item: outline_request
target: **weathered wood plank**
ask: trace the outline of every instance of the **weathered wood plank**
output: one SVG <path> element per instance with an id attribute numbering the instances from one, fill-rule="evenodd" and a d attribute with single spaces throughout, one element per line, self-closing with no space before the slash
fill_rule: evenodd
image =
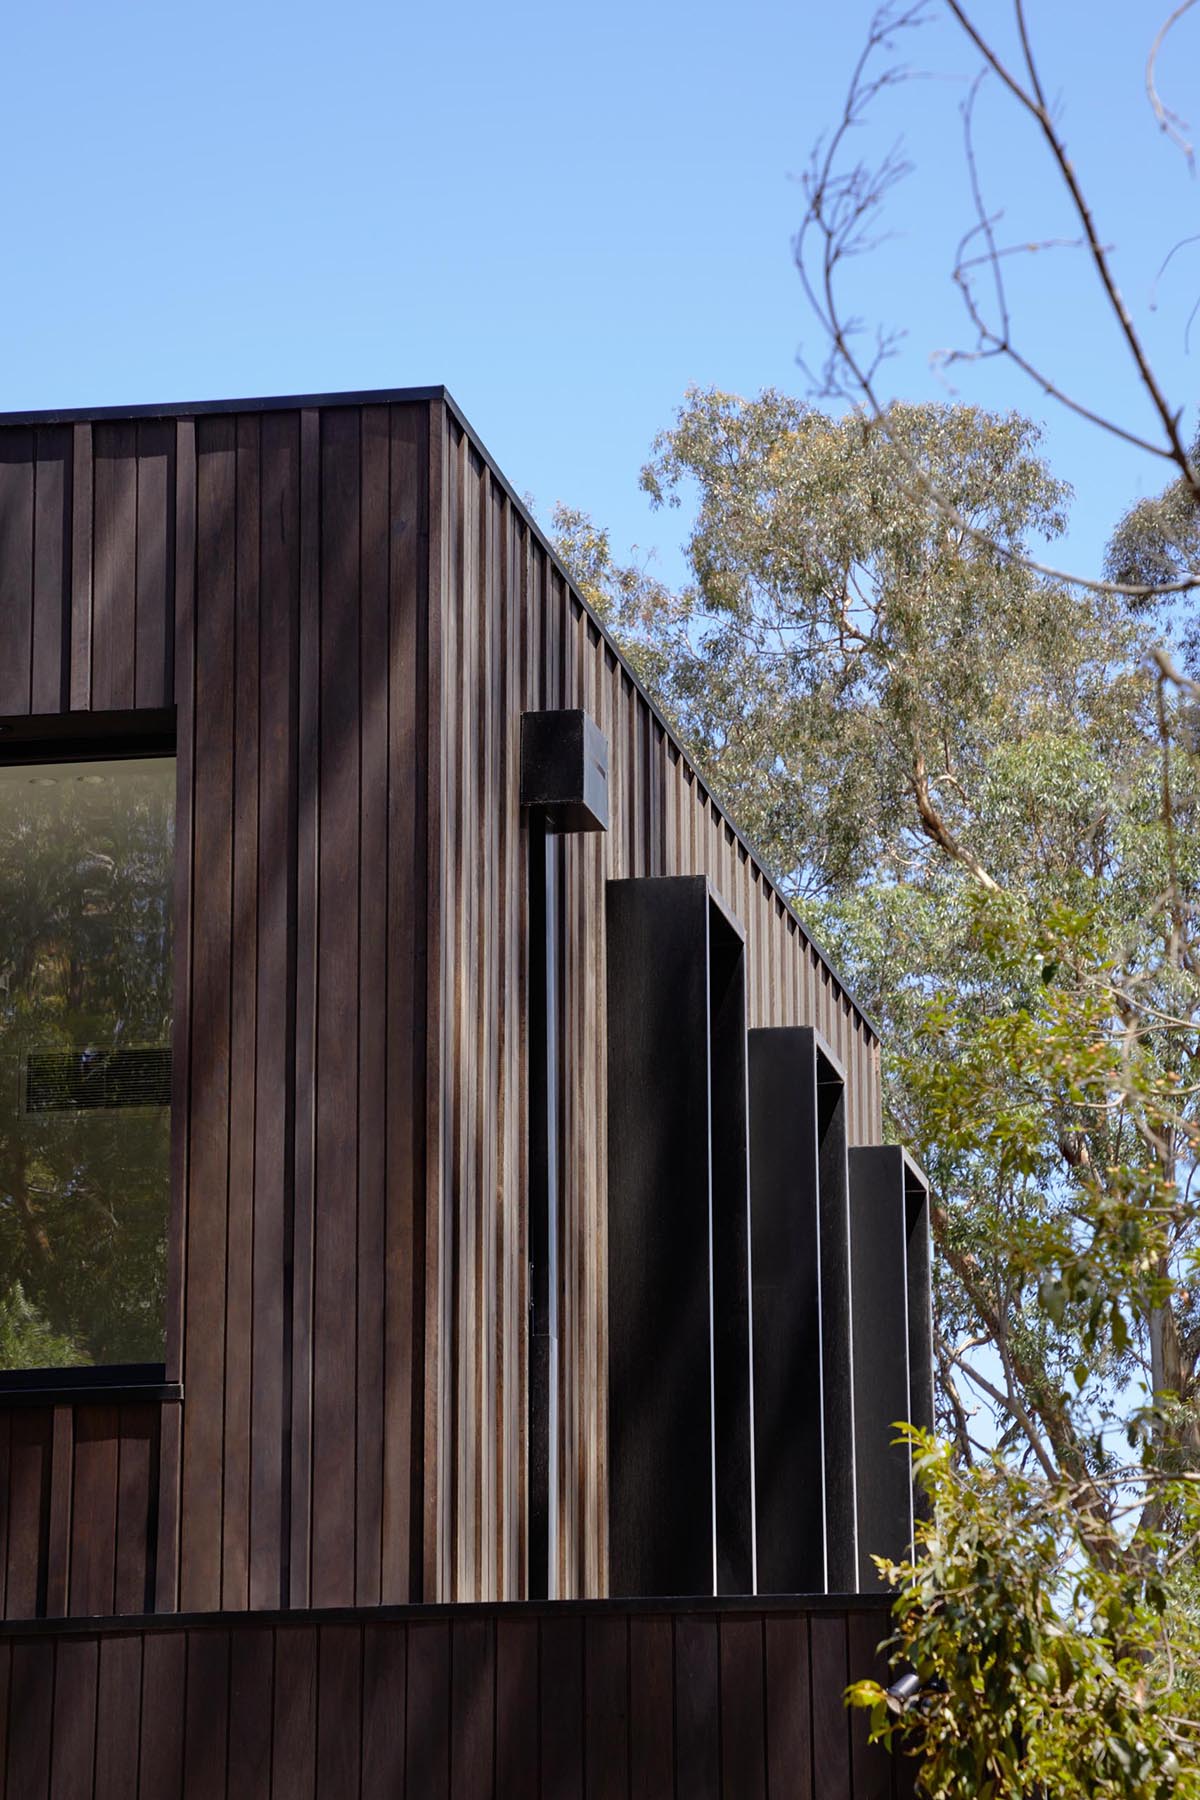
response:
<path id="1" fill-rule="evenodd" d="M 362 1632 L 358 1626 L 322 1626 L 319 1631 L 317 1726 L 316 1794 L 323 1800 L 358 1800 L 360 1785 L 362 1652 Z"/>
<path id="2" fill-rule="evenodd" d="M 494 1629 L 491 1620 L 473 1617 L 455 1622 L 452 1628 L 451 1739 L 452 1746 L 450 1791 L 455 1800 L 487 1800 L 494 1790 Z"/>
<path id="3" fill-rule="evenodd" d="M 184 1733 L 184 1800 L 225 1800 L 229 1714 L 230 1633 L 201 1627 L 187 1632 L 187 1678 Z"/>
<path id="4" fill-rule="evenodd" d="M 895 1760 L 882 1745 L 869 1743 L 869 1717 L 864 1711 L 849 1713 L 853 1800 L 892 1800 Z M 876 1613 L 850 1612 L 848 1619 L 848 1680 L 855 1681 L 872 1678 L 886 1685 L 890 1679 L 887 1664 L 878 1647 L 889 1631 L 889 1620 Z"/>
<path id="5" fill-rule="evenodd" d="M 116 1547 L 113 1600 L 113 1610 L 120 1615 L 150 1610 L 153 1603 L 153 1572 L 150 1566 L 150 1548 L 157 1525 L 158 1497 L 155 1467 L 158 1453 L 159 1407 L 126 1405 L 120 1409 L 118 1420 L 118 1457 Z"/>
<path id="6" fill-rule="evenodd" d="M 382 1590 L 386 1343 L 388 1066 L 387 975 L 388 937 L 389 641 L 389 506 L 390 423 L 387 408 L 365 408 L 361 415 L 360 601 L 359 674 L 361 752 L 359 809 L 358 1102 L 356 1129 L 358 1148 L 357 1238 L 356 1495 L 354 1596 L 358 1604 L 379 1604 Z"/>
<path id="7" fill-rule="evenodd" d="M 45 1608 L 47 1617 L 64 1617 L 68 1612 L 68 1604 L 71 1558 L 71 1530 L 75 1480 L 75 1415 L 72 1406 L 60 1405 L 53 1409 L 49 1504 L 46 1553 Z"/>
<path id="8" fill-rule="evenodd" d="M 0 1618 L 7 1618 L 8 1535 L 10 1514 L 9 1458 L 11 1421 L 13 1414 L 9 1411 L 0 1411 Z M 3 1769 L 3 1761 L 0 1757 L 0 1773 Z"/>
<path id="9" fill-rule="evenodd" d="M 92 707 L 101 710 L 127 710 L 135 705 L 137 522 L 137 426 L 130 421 L 106 421 L 93 428 L 94 550 L 92 633 Z"/>
<path id="10" fill-rule="evenodd" d="M 794 1795 L 796 1800 L 814 1800 L 812 1749 L 812 1734 L 808 1622 L 805 1617 L 785 1614 L 765 1618 L 766 1701 L 766 1731 L 769 1792 Z"/>
<path id="11" fill-rule="evenodd" d="M 0 715 L 24 715 L 30 712 L 33 638 L 34 439 L 31 430 L 0 430 Z"/>
<path id="12" fill-rule="evenodd" d="M 682 1615 L 675 1622 L 675 1703 L 677 1791 L 701 1800 L 720 1796 L 721 1766 L 719 1743 L 719 1648 L 718 1625 L 716 1616 Z"/>
<path id="13" fill-rule="evenodd" d="M 100 1640 L 95 1759 L 95 1800 L 127 1800 L 138 1792 L 139 1739 L 141 1730 L 143 1656 L 144 1638 L 139 1634 L 102 1636 Z M 153 1789 L 146 1790 L 148 1800 Z"/>
<path id="14" fill-rule="evenodd" d="M 632 1616 L 630 1623 L 630 1800 L 654 1800 L 655 1796 L 670 1792 L 673 1784 L 674 1754 L 673 1629 L 670 1617 Z"/>
<path id="15" fill-rule="evenodd" d="M 180 419 L 175 432 L 175 535 L 177 551 L 174 572 L 175 695 L 177 704 L 175 866 L 173 897 L 174 959 L 172 1046 L 171 1215 L 168 1228 L 166 1301 L 164 1327 L 167 1379 L 180 1380 L 186 1347 L 184 1310 L 188 1245 L 192 1036 L 193 900 L 193 794 L 195 763 L 195 637 L 196 455 L 194 422 Z M 159 1610 L 175 1610 L 179 1593 L 179 1555 L 182 1500 L 182 1420 L 179 1406 L 165 1407 L 160 1425 L 157 1539 L 153 1605 Z M 80 478 L 77 453 L 76 492 Z"/>
<path id="16" fill-rule="evenodd" d="M 229 1707 L 228 1791 L 231 1799 L 271 1795 L 272 1721 L 274 1702 L 274 1631 L 252 1627 L 231 1632 Z"/>
<path id="17" fill-rule="evenodd" d="M 629 1630 L 626 1617 L 590 1616 L 585 1628 L 585 1734 L 587 1761 L 586 1791 L 616 1797 L 629 1793 L 630 1727 L 628 1699 L 630 1679 L 628 1638 Z"/>
<path id="18" fill-rule="evenodd" d="M 297 837 L 295 1080 L 291 1238 L 292 1255 L 290 1393 L 289 1591 L 292 1606 L 306 1605 L 311 1591 L 312 1539 L 313 1317 L 318 941 L 319 825 L 320 535 L 321 428 L 319 412 L 305 408 L 300 422 L 300 463 L 297 775 L 296 779 Z"/>
<path id="19" fill-rule="evenodd" d="M 360 714 L 359 710 L 360 450 L 358 413 L 348 408 L 323 414 L 321 484 L 320 732 L 317 957 L 313 1347 L 312 1601 L 318 1606 L 353 1602 L 355 1558 L 355 1393 L 358 1296 L 356 1238 L 358 1079 Z"/>
<path id="20" fill-rule="evenodd" d="M 315 1779 L 316 1729 L 318 1697 L 317 1632 L 312 1626 L 282 1626 L 276 1634 L 275 1691 L 273 1722 L 273 1794 L 291 1800 L 316 1800 Z"/>
<path id="21" fill-rule="evenodd" d="M 9 1701 L 12 1653 L 12 1645 L 8 1642 L 0 1642 L 0 1783 L 6 1782 L 8 1769 L 9 1713 Z"/>
<path id="22" fill-rule="evenodd" d="M 146 1635 L 143 1651 L 139 1794 L 149 1800 L 155 1797 L 182 1794 L 185 1714 L 183 1699 L 187 1678 L 187 1634 L 183 1632 L 153 1632 Z"/>
<path id="23" fill-rule="evenodd" d="M 421 1598 L 432 1599 L 446 1594 L 449 1584 L 447 1430 L 442 1354 L 447 1325 L 448 1252 L 443 1189 L 447 1165 L 446 1133 L 450 1129 L 441 1074 L 426 1084 L 423 1228 L 424 1262 L 422 1390 L 422 1443 Z M 428 660 L 424 845 L 426 888 L 427 957 L 425 1046 L 427 1055 L 441 1056 L 443 1030 L 451 1015 L 445 1001 L 445 964 L 449 947 L 443 916 L 448 765 L 444 720 L 444 612 L 448 572 L 447 534 L 443 529 L 448 460 L 447 417 L 444 402 L 430 408 L 428 471 L 429 538 L 427 572 Z"/>
<path id="24" fill-rule="evenodd" d="M 418 1596 L 422 1581 L 422 1493 L 423 1347 L 419 1336 L 424 1300 L 424 1179 L 426 948 L 424 941 L 428 848 L 424 833 L 427 807 L 422 773 L 427 722 L 425 687 L 425 590 L 428 554 L 426 417 L 423 410 L 399 407 L 390 413 L 389 500 L 390 532 L 388 686 L 387 703 L 389 767 L 411 773 L 389 783 L 387 828 L 386 1063 L 388 1091 L 394 1099 L 387 1116 L 385 1245 L 386 1339 L 383 1436 L 384 1536 L 381 1561 L 381 1598 L 388 1604 Z"/>
<path id="25" fill-rule="evenodd" d="M 362 1800 L 402 1800 L 405 1792 L 406 1692 L 407 1633 L 405 1625 L 393 1623 L 386 1625 L 366 1625 L 363 1634 L 362 1711 Z"/>
<path id="26" fill-rule="evenodd" d="M 747 1800 L 765 1799 L 768 1794 L 765 1731 L 765 1653 L 763 1619 L 750 1615 L 745 1617 L 723 1616 L 720 1622 L 720 1689 L 721 1749 L 723 1792 L 744 1795 Z"/>
<path id="27" fill-rule="evenodd" d="M 175 1612 L 178 1604 L 178 1584 L 182 1461 L 182 1409 L 179 1403 L 163 1406 L 160 1416 L 157 1479 L 155 1483 L 155 1505 L 157 1532 L 153 1564 L 147 1571 L 149 1590 L 147 1604 L 149 1610 L 160 1612 Z"/>
<path id="28" fill-rule="evenodd" d="M 495 1780 L 497 1800 L 522 1800 L 538 1791 L 539 1627 L 536 1619 L 513 1619 L 502 1617 L 496 1623 L 496 1769 Z"/>
<path id="29" fill-rule="evenodd" d="M 222 1484 L 225 1357 L 224 1319 L 227 1288 L 226 1238 L 228 1209 L 231 962 L 230 956 L 233 835 L 233 743 L 236 456 L 235 421 L 231 418 L 202 419 L 197 425 L 197 519 L 193 840 L 195 901 L 192 945 L 189 1148 L 184 1380 L 189 1394 L 183 1417 L 181 1604 L 184 1611 L 219 1607 L 221 1587 Z"/>
<path id="30" fill-rule="evenodd" d="M 295 1118 L 294 1064 L 296 915 L 296 696 L 299 586 L 299 422 L 297 414 L 266 414 L 261 422 L 260 643 L 270 647 L 259 663 L 256 1065 L 254 1127 L 253 1335 L 249 1603 L 253 1609 L 285 1604 L 284 1577 L 288 1553 L 283 1537 L 285 1384 L 290 1346 L 285 1341 L 289 1210 Z"/>
<path id="31" fill-rule="evenodd" d="M 71 710 L 87 710 L 91 704 L 91 668 L 94 511 L 92 425 L 81 421 L 71 427 L 71 581 L 70 592 L 69 705 Z"/>
<path id="32" fill-rule="evenodd" d="M 846 1616 L 814 1615 L 810 1622 L 814 1794 L 822 1800 L 854 1800 L 850 1753 L 850 1723 L 844 1703 L 844 1692 L 848 1679 Z"/>
<path id="33" fill-rule="evenodd" d="M 22 1800 L 46 1800 L 49 1788 L 53 1742 L 53 1693 L 57 1645 L 52 1640 L 35 1640 L 12 1644 L 8 1713 L 7 1769 L 7 1793 Z"/>
<path id="34" fill-rule="evenodd" d="M 450 1626 L 442 1622 L 412 1623 L 408 1631 L 406 1773 L 408 1794 L 435 1800 L 445 1800 L 449 1786 L 450 1708 Z"/>
<path id="35" fill-rule="evenodd" d="M 95 1760 L 99 1647 L 98 1641 L 64 1639 L 57 1644 L 52 1722 L 51 1800 L 92 1800 Z"/>
<path id="36" fill-rule="evenodd" d="M 35 715 L 67 712 L 70 702 L 70 598 L 72 437 L 70 427 L 39 427 L 36 432 L 34 515 L 31 710 Z"/>
<path id="37" fill-rule="evenodd" d="M 113 1612 L 118 1488 L 118 1410 L 112 1406 L 89 1406 L 79 1408 L 75 1432 L 75 1457 L 69 1604 L 72 1616 L 103 1615 Z"/>
<path id="38" fill-rule="evenodd" d="M 142 420 L 137 426 L 137 545 L 135 612 L 135 702 L 138 707 L 158 708 L 170 705 L 174 696 L 174 634 L 173 630 L 175 437 L 174 423 L 169 420 Z"/>
<path id="39" fill-rule="evenodd" d="M 234 653 L 232 896 L 230 926 L 231 991 L 229 1123 L 229 1192 L 226 1231 L 225 1354 L 222 1477 L 221 1605 L 228 1610 L 244 1609 L 249 1603 L 250 1513 L 254 1339 L 255 1140 L 257 1100 L 257 966 L 260 953 L 258 910 L 260 736 L 259 538 L 260 486 L 258 418 L 245 414 L 236 420 L 236 522 L 233 618 Z"/>
<path id="40" fill-rule="evenodd" d="M 45 1602 L 46 1548 L 49 1520 L 51 1469 L 52 1415 L 49 1409 L 29 1408 L 16 1410 L 11 1417 L 9 1455 L 6 1608 L 9 1618 L 28 1618 L 38 1615 Z"/>
<path id="41" fill-rule="evenodd" d="M 583 1746 L 583 1621 L 577 1616 L 549 1616 L 542 1619 L 540 1635 L 540 1717 L 542 1794 L 555 1800 L 573 1800 L 584 1793 Z"/>

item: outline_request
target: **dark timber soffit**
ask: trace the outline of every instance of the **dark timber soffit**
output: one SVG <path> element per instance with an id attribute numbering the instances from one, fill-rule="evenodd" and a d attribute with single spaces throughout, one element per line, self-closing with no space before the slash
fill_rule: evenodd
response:
<path id="1" fill-rule="evenodd" d="M 545 534 L 445 385 L 431 385 L 298 395 L 244 397 L 235 399 L 75 408 L 0 413 L 0 428 L 104 421 L 177 418 L 367 405 L 443 403 L 506 493 L 508 499 L 566 583 L 574 599 L 608 647 L 670 741 L 737 840 L 769 884 L 872 1035 L 879 1041 L 881 1034 L 877 1025 L 859 1004 L 832 958 L 786 900 L 780 877 L 718 801 L 682 746 L 677 733 L 639 680 L 606 627 L 585 600 Z"/>

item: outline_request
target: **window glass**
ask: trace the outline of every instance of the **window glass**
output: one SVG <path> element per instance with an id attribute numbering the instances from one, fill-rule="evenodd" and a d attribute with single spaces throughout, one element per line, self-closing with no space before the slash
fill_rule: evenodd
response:
<path id="1" fill-rule="evenodd" d="M 171 919 L 175 775 L 173 757 L 0 766 L 0 1370 L 161 1362 L 164 1355 L 164 1283 L 170 1159 Z"/>

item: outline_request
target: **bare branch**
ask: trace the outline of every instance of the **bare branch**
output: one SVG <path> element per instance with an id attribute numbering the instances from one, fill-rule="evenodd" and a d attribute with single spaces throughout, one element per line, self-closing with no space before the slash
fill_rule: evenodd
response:
<path id="1" fill-rule="evenodd" d="M 1031 254 L 1048 245 L 1031 244 L 998 248 L 994 233 L 995 215 L 989 214 L 984 202 L 974 139 L 974 112 L 977 96 L 988 72 L 985 68 L 976 78 L 962 107 L 964 152 L 977 223 L 960 241 L 952 276 L 975 330 L 979 347 L 975 352 L 955 351 L 941 358 L 944 365 L 991 356 L 1005 357 L 1044 394 L 1088 422 L 1139 449 L 1172 462 L 1172 452 L 1076 400 L 1018 349 L 1014 343 L 1001 259 L 1014 254 Z M 999 331 L 989 325 L 976 298 L 970 275 L 977 267 L 989 267 L 995 288 L 999 318 Z M 963 252 L 976 237 L 983 237 L 987 249 L 982 256 L 967 258 Z M 1082 240 L 1056 240 L 1056 247 L 1084 248 Z"/>
<path id="2" fill-rule="evenodd" d="M 1092 262 L 1145 390 L 1161 422 L 1171 458 L 1194 493 L 1200 498 L 1200 478 L 1192 467 L 1180 431 L 1180 412 L 1172 410 L 1161 390 L 1131 316 L 1116 283 L 1088 203 L 1062 137 L 1053 123 L 1036 66 L 1025 18 L 1023 0 L 1013 0 L 1032 91 L 1026 89 L 1007 68 L 992 45 L 984 39 L 958 0 L 945 0 L 949 10 L 1012 95 L 1038 125 L 1080 221 Z"/>
<path id="3" fill-rule="evenodd" d="M 1200 232 L 1186 236 L 1173 245 L 1160 265 L 1151 288 L 1148 303 L 1152 311 L 1156 310 L 1158 285 L 1174 257 L 1180 251 L 1200 241 Z"/>
<path id="4" fill-rule="evenodd" d="M 993 1384 L 958 1352 L 952 1349 L 948 1353 L 951 1359 L 972 1383 L 1009 1414 L 1025 1433 L 1033 1452 L 1050 1482 L 1056 1482 L 1059 1473 L 1029 1414 L 1015 1393 L 1004 1393 Z"/>
<path id="5" fill-rule="evenodd" d="M 911 785 L 923 831 L 949 857 L 967 870 L 985 890 L 995 893 L 1000 892 L 999 885 L 973 854 L 957 841 L 934 805 L 924 755 L 918 750 L 914 755 Z"/>
<path id="6" fill-rule="evenodd" d="M 908 479 L 900 484 L 912 499 L 929 504 L 967 539 L 996 555 L 1006 565 L 1085 590 L 1145 601 L 1185 594 L 1200 586 L 1200 569 L 1187 571 L 1169 582 L 1123 582 L 1089 578 L 1030 555 L 974 526 L 933 483 L 889 429 L 888 412 L 876 386 L 880 366 L 893 354 L 902 334 L 879 331 L 872 354 L 861 357 L 854 341 L 864 333 L 861 321 L 842 314 L 838 290 L 841 264 L 873 240 L 870 222 L 908 167 L 894 150 L 873 170 L 860 162 L 847 171 L 839 168 L 839 156 L 851 131 L 863 123 L 875 98 L 911 76 L 908 70 L 892 65 L 876 76 L 870 73 L 873 58 L 894 48 L 898 32 L 923 24 L 929 15 L 922 5 L 899 11 L 888 7 L 876 15 L 851 79 L 840 121 L 824 144 L 818 147 L 804 181 L 807 209 L 793 248 L 804 293 L 828 340 L 828 355 L 821 373 L 809 369 L 816 392 L 848 400 L 883 429 Z M 1117 438 L 1173 464 L 1200 499 L 1200 484 L 1179 436 L 1179 414 L 1170 413 L 1109 269 L 1107 254 L 1039 89 L 1029 93 L 981 36 L 957 0 L 945 2 L 1006 88 L 1042 129 L 1085 229 L 1082 244 L 1096 269 L 1148 393 L 1164 426 L 1165 444 L 1151 442 L 1073 400 L 1013 347 L 1009 332 L 999 338 L 1003 352 L 1049 395 Z M 814 234 L 820 247 L 810 259 L 809 245 Z"/>
<path id="7" fill-rule="evenodd" d="M 1148 56 L 1145 75 L 1145 83 L 1148 100 L 1161 129 L 1183 153 L 1192 173 L 1196 170 L 1192 143 L 1184 135 L 1187 122 L 1162 102 L 1157 87 L 1157 61 L 1166 38 L 1177 22 L 1192 9 L 1197 0 L 1183 0 L 1168 17 L 1156 35 Z"/>

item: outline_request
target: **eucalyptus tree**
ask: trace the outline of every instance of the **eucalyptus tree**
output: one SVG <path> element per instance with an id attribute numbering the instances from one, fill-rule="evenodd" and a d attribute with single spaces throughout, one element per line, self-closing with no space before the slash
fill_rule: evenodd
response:
<path id="1" fill-rule="evenodd" d="M 883 419 L 835 418 L 774 392 L 750 400 L 695 390 L 656 444 L 642 480 L 656 503 L 687 507 L 691 580 L 679 593 L 614 560 L 606 536 L 581 514 L 560 513 L 560 547 L 699 758 L 884 1029 L 890 1123 L 925 1160 L 934 1190 L 940 1426 L 950 1453 L 920 1448 L 938 1508 L 924 1556 L 901 1572 L 900 1643 L 954 1698 L 912 1714 L 933 1793 L 1055 1792 L 1048 1771 L 1076 1769 L 1082 1792 L 1187 1793 L 1189 1730 L 1179 1658 L 1194 1649 L 1194 1610 L 1183 1571 L 1197 1514 L 1198 1217 L 1191 1190 L 1200 1128 L 1195 1095 L 1200 996 L 1193 918 L 1200 877 L 1194 713 L 1180 625 L 1145 595 L 1059 580 L 1028 553 L 1063 531 L 1070 494 L 1045 465 L 1030 421 L 964 407 L 892 405 Z M 1110 1748 L 1094 1758 L 1087 1739 L 1101 1704 L 1111 1712 Z M 1025 1642 L 1027 1664 L 1052 1654 L 1054 1678 L 1030 1683 L 1013 1647 Z"/>

